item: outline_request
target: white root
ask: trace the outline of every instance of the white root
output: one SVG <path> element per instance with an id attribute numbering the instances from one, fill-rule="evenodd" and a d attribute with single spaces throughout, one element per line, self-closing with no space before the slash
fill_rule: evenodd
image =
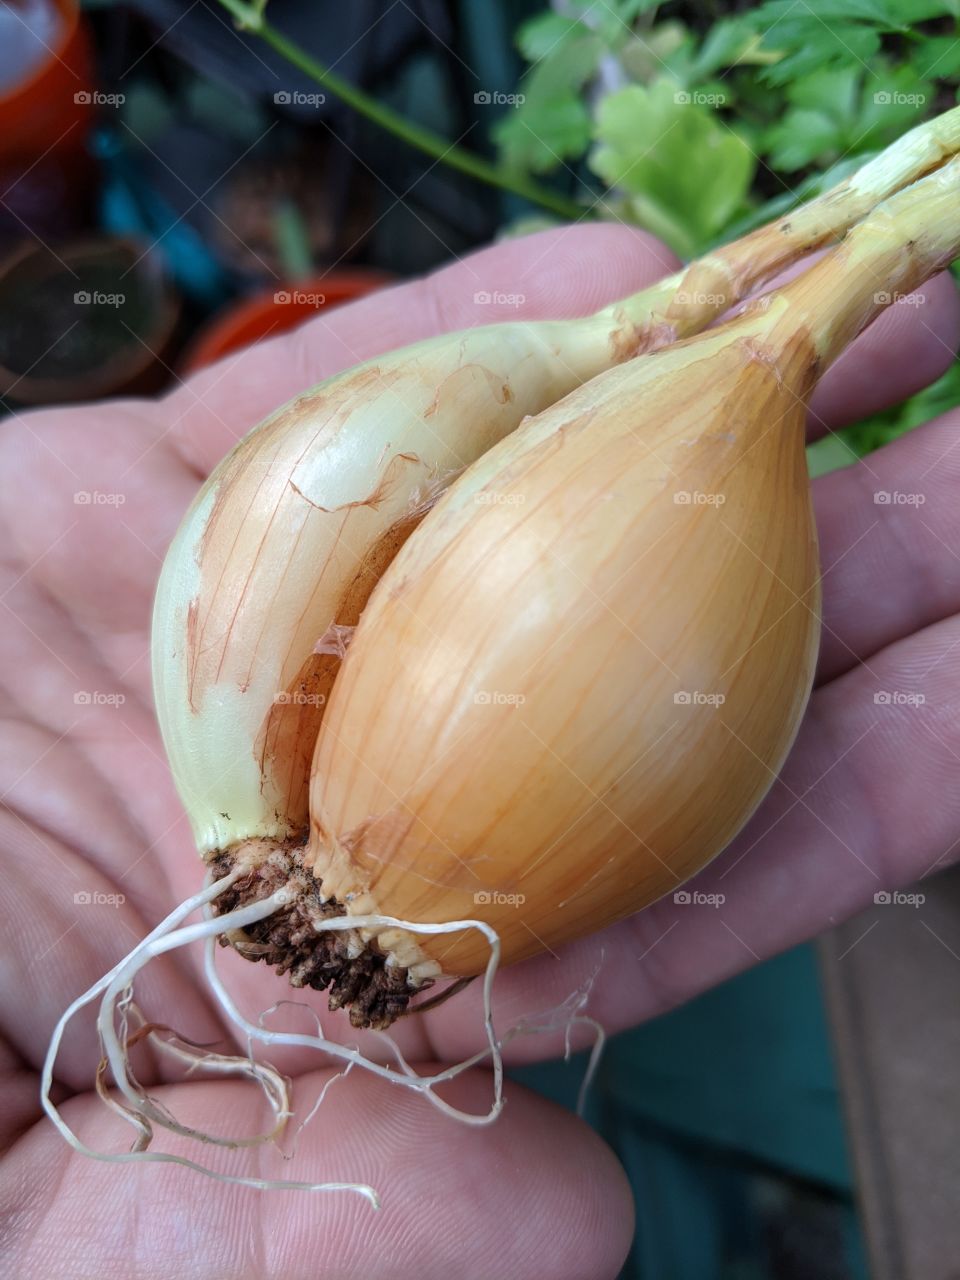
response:
<path id="1" fill-rule="evenodd" d="M 378 1192 L 366 1184 L 343 1182 L 312 1182 L 227 1175 L 182 1156 L 148 1150 L 156 1126 L 204 1143 L 232 1148 L 246 1147 L 278 1140 L 292 1114 L 289 1083 L 276 1069 L 253 1060 L 254 1043 L 312 1048 L 344 1064 L 325 1084 L 295 1138 L 323 1101 L 330 1085 L 355 1067 L 416 1092 L 449 1117 L 472 1126 L 492 1124 L 503 1108 L 503 1046 L 518 1035 L 565 1031 L 567 1057 L 573 1026 L 588 1025 L 597 1033 L 580 1101 L 593 1075 L 605 1035 L 601 1027 L 583 1014 L 596 974 L 554 1012 L 524 1020 L 498 1038 L 493 1026 L 492 987 L 501 952 L 497 931 L 478 919 L 426 924 L 377 915 L 336 917 L 318 922 L 317 931 L 394 928 L 422 934 L 446 934 L 474 928 L 486 937 L 491 952 L 483 977 L 483 1019 L 486 1047 L 466 1060 L 430 1075 L 419 1075 L 387 1033 L 377 1032 L 396 1065 L 369 1060 L 356 1048 L 326 1039 L 318 1016 L 316 1035 L 272 1030 L 243 1016 L 216 969 L 217 937 L 259 921 L 290 901 L 286 887 L 262 900 L 217 917 L 211 904 L 244 873 L 237 867 L 178 906 L 116 966 L 69 1006 L 56 1026 L 43 1066 L 41 1094 L 44 1110 L 70 1145 L 91 1158 L 112 1162 L 151 1161 L 180 1164 L 226 1183 L 259 1188 L 354 1192 L 379 1208 Z M 260 1087 L 275 1121 L 269 1131 L 242 1137 L 217 1137 L 182 1124 L 137 1081 L 129 1061 L 129 1048 L 146 1038 L 156 1050 L 196 1071 L 249 1077 Z M 210 989 L 227 1016 L 248 1040 L 248 1056 L 226 1055 L 189 1042 L 168 1029 L 149 1022 L 132 999 L 132 984 L 139 971 L 154 957 L 201 940 L 206 942 L 205 969 Z M 108 1153 L 91 1150 L 69 1127 L 51 1097 L 55 1065 L 65 1031 L 75 1014 L 100 997 L 97 1026 L 103 1056 L 96 1077 L 96 1089 L 103 1102 L 137 1131 L 136 1141 L 128 1152 Z M 488 1112 L 479 1115 L 461 1110 L 437 1095 L 436 1088 L 488 1060 L 493 1072 L 493 1098 Z M 192 925 L 181 924 L 194 910 L 203 909 L 204 919 Z M 108 1067 L 120 1097 L 108 1093 L 104 1078 Z"/>
<path id="2" fill-rule="evenodd" d="M 466 920 L 433 924 L 415 923 L 381 915 L 345 916 L 324 919 L 317 924 L 318 931 L 345 931 L 370 928 L 400 928 L 414 933 L 441 934 L 472 928 L 483 932 L 490 945 L 490 954 L 483 980 L 483 1024 L 488 1047 L 469 1059 L 432 1075 L 419 1075 L 410 1065 L 395 1042 L 382 1032 L 382 1041 L 388 1045 L 398 1064 L 398 1069 L 369 1060 L 357 1049 L 327 1039 L 322 1035 L 273 1031 L 251 1022 L 241 1013 L 217 971 L 215 937 L 209 936 L 206 953 L 206 974 L 212 990 L 230 1020 L 245 1033 L 249 1041 L 314 1049 L 365 1069 L 375 1075 L 419 1092 L 440 1111 L 470 1125 L 484 1125 L 494 1122 L 502 1109 L 503 1068 L 501 1046 L 493 1027 L 492 998 L 493 979 L 499 963 L 500 943 L 496 931 L 482 921 Z M 488 1057 L 492 1061 L 494 1096 L 489 1112 L 479 1115 L 462 1111 L 451 1106 L 433 1092 L 437 1085 L 446 1083 Z M 214 918 L 221 925 L 235 914 Z"/>
<path id="3" fill-rule="evenodd" d="M 281 1152 L 284 1159 L 292 1159 L 296 1153 L 300 1137 L 322 1105 L 331 1086 L 338 1081 L 345 1079 L 353 1069 L 354 1063 L 348 1062 L 342 1070 L 328 1077 L 324 1082 L 315 1100 L 309 1110 L 297 1124 L 290 1136 L 285 1135 L 287 1150 Z M 317 1011 L 301 1001 L 279 1000 L 259 1015 L 258 1022 L 260 1026 L 264 1026 L 264 1019 L 286 1006 L 302 1010 L 314 1020 L 320 1033 L 321 1027 L 320 1017 Z M 250 1051 L 252 1058 L 252 1045 Z"/>
<path id="4" fill-rule="evenodd" d="M 586 1016 L 584 1012 L 603 963 L 603 953 L 593 973 L 556 1009 L 523 1019 L 506 1033 L 501 1043 L 505 1044 L 517 1036 L 532 1034 L 564 1033 L 564 1060 L 568 1062 L 573 1052 L 572 1035 L 574 1027 L 586 1027 L 593 1031 L 594 1037 L 584 1075 L 579 1088 L 576 1111 L 580 1117 L 584 1115 L 587 1096 L 596 1074 L 606 1041 L 606 1033 L 603 1027 L 596 1019 Z"/>
<path id="5" fill-rule="evenodd" d="M 126 1152 L 101 1152 L 88 1147 L 70 1128 L 51 1097 L 54 1069 L 66 1027 L 78 1011 L 88 1005 L 111 986 L 116 976 L 129 969 L 135 958 L 145 957 L 134 968 L 141 968 L 158 950 L 157 943 L 170 936 L 173 929 L 193 911 L 211 901 L 231 885 L 243 872 L 236 870 L 211 884 L 179 905 L 126 957 L 81 996 L 74 1000 L 58 1021 L 45 1059 L 41 1082 L 41 1100 L 45 1111 L 65 1140 L 76 1150 L 92 1159 L 115 1163 L 140 1163 L 149 1162 L 178 1164 L 228 1184 L 252 1187 L 258 1189 L 294 1189 L 314 1191 L 352 1191 L 366 1198 L 373 1207 L 379 1207 L 379 1197 L 373 1188 L 363 1184 L 332 1182 L 322 1183 L 264 1179 L 221 1173 L 186 1157 L 143 1149 L 150 1137 L 150 1125 L 139 1115 L 136 1102 L 132 1110 L 110 1099 L 109 1106 L 138 1129 L 139 1137 L 133 1149 Z M 263 1069 L 243 1058 L 236 1060 L 236 1069 L 245 1073 L 265 1071 L 272 1078 L 277 1077 L 272 1068 Z M 101 1075 L 102 1067 L 98 1072 L 98 1087 Z"/>

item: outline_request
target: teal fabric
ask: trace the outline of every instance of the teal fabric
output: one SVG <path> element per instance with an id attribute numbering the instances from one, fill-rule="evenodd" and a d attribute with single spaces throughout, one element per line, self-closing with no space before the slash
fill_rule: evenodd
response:
<path id="1" fill-rule="evenodd" d="M 673 1012 L 610 1041 L 588 1101 L 586 1118 L 616 1150 L 631 1180 L 638 1211 L 637 1236 L 624 1280 L 782 1280 L 785 1275 L 830 1280 L 865 1280 L 839 1097 L 814 950 L 803 946 L 755 968 Z M 513 1077 L 572 1110 L 586 1060 L 581 1056 L 569 1063 L 554 1063 L 513 1071 Z"/>

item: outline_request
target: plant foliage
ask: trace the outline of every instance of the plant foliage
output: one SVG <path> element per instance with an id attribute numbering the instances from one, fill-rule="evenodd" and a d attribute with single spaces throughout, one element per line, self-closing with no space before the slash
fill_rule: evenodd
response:
<path id="1" fill-rule="evenodd" d="M 594 215 L 627 221 L 652 230 L 686 258 L 779 214 L 833 182 L 914 125 L 954 104 L 960 79 L 960 3 L 908 0 L 774 0 L 745 11 L 734 0 L 709 6 L 629 0 L 567 0 L 523 23 L 516 44 L 527 66 L 519 85 L 518 105 L 506 111 L 494 129 L 501 162 L 510 171 L 577 176 L 580 191 L 586 182 Z M 943 408 L 960 402 L 960 373 L 953 369 L 938 385 L 901 409 L 848 432 L 845 442 L 860 452 L 915 424 L 919 405 Z"/>

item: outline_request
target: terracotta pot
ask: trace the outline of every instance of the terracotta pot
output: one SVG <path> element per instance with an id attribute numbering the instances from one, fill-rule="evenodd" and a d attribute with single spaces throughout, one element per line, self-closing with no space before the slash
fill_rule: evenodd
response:
<path id="1" fill-rule="evenodd" d="M 190 347 L 183 363 L 183 372 L 194 372 L 227 354 L 296 327 L 322 309 L 327 310 L 379 289 L 393 282 L 387 273 L 359 269 L 335 271 L 239 301 L 217 314 L 201 332 Z"/>
<path id="2" fill-rule="evenodd" d="M 35 158 L 51 149 L 75 150 L 81 147 L 92 122 L 93 77 L 88 31 L 75 0 L 31 0 L 31 5 L 24 9 L 25 26 L 30 26 L 31 10 L 56 15 L 51 36 L 42 40 L 49 48 L 41 59 L 30 66 L 24 78 L 0 77 L 0 165 L 12 158 Z"/>
<path id="3" fill-rule="evenodd" d="M 26 245 L 0 264 L 0 395 L 24 405 L 56 403 L 155 390 L 167 379 L 164 358 L 168 355 L 180 306 L 157 261 L 139 242 L 106 237 L 62 246 L 55 252 L 39 245 Z"/>
<path id="4" fill-rule="evenodd" d="M 88 30 L 74 0 L 15 0 L 0 9 L 0 143 L 0 188 L 5 193 L 0 212 L 0 238 L 6 245 L 18 243 L 26 229 L 44 242 L 70 235 L 89 219 L 97 168 L 85 145 L 95 116 L 93 77 Z"/>

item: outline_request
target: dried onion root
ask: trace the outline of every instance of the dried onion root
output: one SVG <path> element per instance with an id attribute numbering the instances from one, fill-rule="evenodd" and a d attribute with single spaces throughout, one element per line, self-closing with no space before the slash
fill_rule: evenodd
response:
<path id="1" fill-rule="evenodd" d="M 430 925 L 386 917 L 326 919 L 322 928 L 341 932 L 359 927 L 396 928 L 427 934 L 445 934 L 475 929 L 485 937 L 491 953 L 483 977 L 483 1025 L 488 1047 L 457 1064 L 430 1075 L 418 1075 L 394 1041 L 383 1032 L 375 1032 L 394 1060 L 395 1067 L 375 1062 L 349 1046 L 316 1035 L 272 1030 L 243 1016 L 216 968 L 217 939 L 225 932 L 267 917 L 285 902 L 285 890 L 226 915 L 214 916 L 210 907 L 241 873 L 235 872 L 212 883 L 180 905 L 107 974 L 73 1002 L 58 1021 L 44 1064 L 41 1089 L 43 1107 L 66 1141 L 78 1152 L 94 1159 L 116 1163 L 147 1162 L 174 1163 L 227 1183 L 255 1188 L 358 1193 L 376 1208 L 381 1202 L 375 1189 L 363 1183 L 313 1182 L 228 1175 L 183 1156 L 147 1150 L 157 1127 L 200 1143 L 235 1149 L 277 1141 L 292 1116 L 289 1082 L 272 1067 L 253 1060 L 252 1044 L 310 1049 L 343 1063 L 343 1069 L 326 1081 L 304 1124 L 317 1111 L 332 1084 L 358 1066 L 379 1078 L 418 1093 L 445 1116 L 474 1127 L 491 1124 L 503 1109 L 503 1046 L 520 1035 L 564 1032 L 567 1057 L 574 1027 L 587 1027 L 596 1034 L 581 1095 L 592 1079 L 604 1037 L 599 1024 L 582 1015 L 593 978 L 556 1010 L 523 1020 L 498 1039 L 493 1028 L 492 988 L 499 961 L 499 941 L 494 930 L 482 921 L 463 920 Z M 144 1038 L 163 1054 L 204 1073 L 248 1077 L 259 1085 L 275 1121 L 267 1132 L 239 1137 L 217 1137 L 181 1123 L 136 1080 L 129 1062 L 129 1048 Z M 199 941 L 205 942 L 205 970 L 210 989 L 224 1013 L 252 1047 L 248 1055 L 227 1055 L 193 1043 L 171 1032 L 167 1040 L 133 1003 L 132 986 L 137 974 L 154 958 Z M 103 1103 L 137 1131 L 136 1141 L 128 1152 L 97 1152 L 86 1145 L 67 1124 L 51 1095 L 56 1061 L 66 1028 L 75 1015 L 100 996 L 97 1023 L 102 1055 L 96 1078 L 97 1091 Z M 457 1109 L 436 1093 L 437 1088 L 485 1062 L 491 1065 L 493 1100 L 487 1113 L 477 1114 Z M 108 1069 L 122 1101 L 109 1094 L 104 1080 Z M 204 919 L 195 925 L 182 924 L 196 909 L 204 909 Z M 128 1036 L 127 1022 L 132 1013 L 138 1027 Z"/>

